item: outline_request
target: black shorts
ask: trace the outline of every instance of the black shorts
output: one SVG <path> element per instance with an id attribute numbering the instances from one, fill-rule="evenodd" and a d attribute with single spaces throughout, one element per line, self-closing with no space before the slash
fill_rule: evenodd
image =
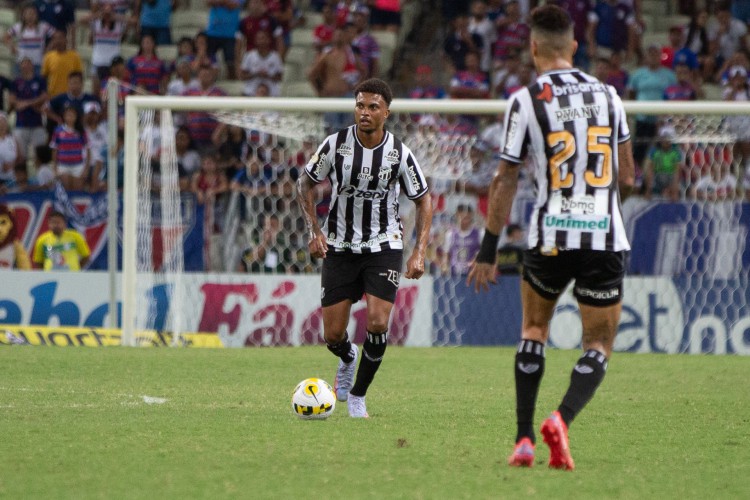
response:
<path id="1" fill-rule="evenodd" d="M 575 280 L 574 295 L 580 303 L 595 306 L 607 306 L 619 303 L 622 299 L 627 252 L 580 250 L 561 251 L 555 256 L 542 255 L 537 248 L 524 251 L 523 264 L 523 279 L 541 296 L 550 300 L 556 300 L 571 280 Z"/>
<path id="2" fill-rule="evenodd" d="M 398 288 L 403 258 L 403 251 L 390 249 L 372 253 L 360 254 L 349 252 L 334 252 L 330 249 L 323 261 L 321 285 L 321 305 L 326 307 L 348 299 L 354 303 L 358 301 L 364 293 L 394 303 Z"/>

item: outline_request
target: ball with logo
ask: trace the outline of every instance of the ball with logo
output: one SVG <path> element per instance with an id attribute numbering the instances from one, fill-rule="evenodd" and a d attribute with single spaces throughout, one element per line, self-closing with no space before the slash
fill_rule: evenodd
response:
<path id="1" fill-rule="evenodd" d="M 309 378 L 300 382 L 295 388 L 292 395 L 291 402 L 292 410 L 299 418 L 307 420 L 317 419 L 319 420 L 328 418 L 334 412 L 336 401 L 336 396 L 331 386 L 324 380 L 317 378 Z"/>

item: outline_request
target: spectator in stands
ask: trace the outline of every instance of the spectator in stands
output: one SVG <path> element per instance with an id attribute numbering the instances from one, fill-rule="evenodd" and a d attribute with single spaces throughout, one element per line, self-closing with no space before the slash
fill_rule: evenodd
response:
<path id="1" fill-rule="evenodd" d="M 715 68 L 715 63 L 714 59 L 711 55 L 711 47 L 707 28 L 709 17 L 708 12 L 704 9 L 700 9 L 693 14 L 689 23 L 688 22 L 685 44 L 685 48 L 696 54 L 703 80 L 712 81 Z"/>
<path id="2" fill-rule="evenodd" d="M 497 35 L 495 23 L 487 16 L 487 4 L 482 0 L 472 0 L 470 7 L 470 11 L 469 24 L 468 28 L 470 32 L 479 36 L 482 38 L 482 47 L 480 55 L 480 66 L 482 70 L 489 75 L 492 68 L 492 49 Z"/>
<path id="3" fill-rule="evenodd" d="M 618 0 L 598 0 L 589 14 L 589 21 L 587 41 L 590 58 L 603 57 L 609 57 L 613 52 L 623 54 L 625 62 L 631 60 L 635 52 L 635 42 L 637 26 L 635 14 L 632 7 L 626 3 Z"/>
<path id="4" fill-rule="evenodd" d="M 674 69 L 674 65 L 675 55 L 680 51 L 684 49 L 693 57 L 697 57 L 690 50 L 685 48 L 685 39 L 682 26 L 673 26 L 669 28 L 668 40 L 668 44 L 661 47 L 661 65 L 670 69 Z"/>
<path id="5" fill-rule="evenodd" d="M 208 113 L 199 111 L 192 111 L 187 114 L 187 120 L 186 124 L 198 150 L 200 151 L 212 147 L 212 135 L 217 125 L 217 121 Z M 202 66 L 198 73 L 198 79 L 201 87 L 194 89 L 190 89 L 183 95 L 204 97 L 217 96 L 226 96 L 226 92 L 215 85 L 216 78 L 214 70 L 209 66 Z"/>
<path id="6" fill-rule="evenodd" d="M 476 200 L 476 206 L 479 212 L 485 217 L 487 213 L 489 187 L 496 170 L 496 162 L 487 156 L 489 149 L 489 145 L 481 141 L 477 141 L 470 147 L 469 156 L 470 165 L 468 170 L 458 183 L 459 189 Z"/>
<path id="7" fill-rule="evenodd" d="M 432 69 L 429 65 L 421 64 L 415 69 L 415 80 L 414 85 L 407 96 L 411 99 L 441 99 L 445 97 L 446 93 L 444 89 L 433 82 L 432 73 Z"/>
<path id="8" fill-rule="evenodd" d="M 249 0 L 247 7 L 247 15 L 239 22 L 239 30 L 241 37 L 238 41 L 238 53 L 245 51 L 252 51 L 255 47 L 256 33 L 259 31 L 265 31 L 273 42 L 275 49 L 280 55 L 285 53 L 286 47 L 284 41 L 284 34 L 283 29 L 269 12 L 263 0 Z M 242 39 L 244 39 L 244 48 L 242 45 Z"/>
<path id="9" fill-rule="evenodd" d="M 254 49 L 245 53 L 240 68 L 240 77 L 246 83 L 242 95 L 255 96 L 258 84 L 263 83 L 269 88 L 271 96 L 275 97 L 281 95 L 281 81 L 284 69 L 284 64 L 279 54 L 272 47 L 272 40 L 266 31 L 258 31 L 255 35 Z"/>
<path id="10" fill-rule="evenodd" d="M 82 190 L 90 172 L 90 160 L 87 150 L 88 145 L 79 112 L 75 106 L 70 105 L 62 112 L 63 123 L 56 128 L 52 136 L 50 146 L 53 150 L 53 169 L 57 178 L 66 190 Z"/>
<path id="11" fill-rule="evenodd" d="M 313 33 L 313 45 L 318 53 L 320 52 L 332 43 L 333 33 L 336 26 L 336 18 L 334 6 L 329 1 L 322 5 L 322 20 L 323 22 L 315 27 Z"/>
<path id="12" fill-rule="evenodd" d="M 97 12 L 102 9 L 107 8 L 111 8 L 114 13 L 121 16 L 128 16 L 130 8 L 133 2 L 130 0 L 92 0 L 90 1 L 92 12 Z M 149 1 L 156 1 L 154 0 L 146 0 Z"/>
<path id="13" fill-rule="evenodd" d="M 291 44 L 291 32 L 296 24 L 295 14 L 293 0 L 265 0 L 265 4 L 268 12 L 282 30 L 283 46 L 278 54 L 284 59 L 288 48 Z"/>
<path id="14" fill-rule="evenodd" d="M 574 38 L 578 43 L 578 47 L 574 55 L 573 62 L 574 66 L 584 70 L 588 70 L 591 63 L 587 41 L 588 37 L 589 13 L 593 8 L 594 4 L 593 0 L 551 0 L 546 3 L 552 3 L 558 5 L 569 13 L 574 23 Z"/>
<path id="15" fill-rule="evenodd" d="M 33 4 L 26 4 L 21 11 L 21 21 L 14 24 L 7 30 L 4 37 L 4 41 L 9 48 L 12 54 L 15 55 L 18 66 L 24 58 L 29 58 L 32 62 L 34 71 L 37 75 L 40 71 L 47 41 L 51 37 L 54 32 L 54 28 L 44 21 L 40 21 L 37 9 Z M 16 75 L 20 70 L 20 68 L 16 68 Z"/>
<path id="16" fill-rule="evenodd" d="M 192 63 L 196 56 L 196 48 L 194 39 L 190 37 L 181 37 L 177 44 L 177 55 L 175 63 L 181 58 L 185 57 Z M 172 68 L 173 71 L 176 68 Z"/>
<path id="17" fill-rule="evenodd" d="M 703 99 L 704 93 L 699 78 L 695 72 L 686 64 L 676 64 L 674 70 L 677 83 L 669 86 L 665 89 L 664 99 L 672 101 L 681 101 Z"/>
<path id="18" fill-rule="evenodd" d="M 143 35 L 140 40 L 140 49 L 137 55 L 130 59 L 127 64 L 127 68 L 133 85 L 142 89 L 149 93 L 156 95 L 160 95 L 166 87 L 169 75 L 166 65 L 157 55 L 153 36 L 149 35 Z"/>
<path id="19" fill-rule="evenodd" d="M 91 60 L 92 94 L 99 95 L 101 91 L 101 82 L 106 80 L 109 75 L 112 60 L 121 53 L 121 42 L 126 30 L 129 18 L 114 13 L 112 4 L 105 4 L 98 10 L 87 17 L 83 18 L 79 21 L 90 25 L 91 35 L 93 42 Z"/>
<path id="20" fill-rule="evenodd" d="M 47 222 L 49 230 L 41 234 L 35 243 L 32 258 L 32 262 L 35 268 L 47 271 L 79 271 L 85 267 L 89 260 L 90 254 L 90 249 L 83 235 L 74 229 L 69 229 L 66 216 L 61 212 L 53 210 L 48 217 Z"/>
<path id="21" fill-rule="evenodd" d="M 0 111 L 0 187 L 7 188 L 13 185 L 15 181 L 15 167 L 22 159 L 21 153 L 18 142 L 11 132 L 8 120 L 8 115 L 4 112 Z"/>
<path id="22" fill-rule="evenodd" d="M 191 65 L 193 73 L 197 74 L 201 67 L 207 66 L 213 69 L 217 78 L 218 78 L 220 71 L 219 63 L 215 54 L 209 51 L 209 42 L 208 36 L 203 32 L 196 34 L 194 41 L 194 55 L 192 59 Z"/>
<path id="23" fill-rule="evenodd" d="M 349 96 L 366 71 L 361 60 L 352 50 L 350 34 L 346 30 L 337 27 L 334 31 L 333 44 L 331 48 L 315 61 L 308 71 L 307 76 L 319 97 L 342 97 Z M 338 130 L 346 127 L 349 120 L 349 113 L 326 113 L 325 118 L 329 130 Z"/>
<path id="24" fill-rule="evenodd" d="M 523 261 L 523 253 L 527 246 L 525 240 L 523 228 L 517 224 L 511 223 L 506 226 L 505 231 L 505 243 L 500 246 L 497 251 L 497 270 L 502 275 L 519 275 L 522 273 Z"/>
<path id="25" fill-rule="evenodd" d="M 747 70 L 750 68 L 750 58 L 745 51 L 739 51 L 732 55 L 730 59 L 726 61 L 718 71 L 719 77 L 719 82 L 722 86 L 726 86 L 729 82 L 731 78 L 730 74 L 730 70 L 737 67 L 741 67 Z"/>
<path id="26" fill-rule="evenodd" d="M 631 99 L 653 101 L 663 100 L 665 91 L 670 85 L 676 84 L 677 80 L 672 70 L 662 67 L 660 48 L 654 44 L 646 49 L 645 65 L 638 68 L 632 74 L 628 86 L 628 94 Z M 635 125 L 634 158 L 638 164 L 642 165 L 651 140 L 655 137 L 657 130 L 657 119 L 652 115 L 637 115 Z"/>
<path id="27" fill-rule="evenodd" d="M 369 32 L 369 23 L 370 11 L 365 5 L 357 5 L 352 13 L 352 28 L 354 31 L 352 46 L 361 59 L 366 71 L 362 79 L 379 76 L 380 72 L 379 62 L 380 58 L 380 47 L 377 41 Z M 386 71 L 391 68 L 382 68 Z"/>
<path id="28" fill-rule="evenodd" d="M 83 107 L 83 127 L 87 142 L 87 153 L 89 157 L 89 162 L 92 168 L 92 173 L 100 172 L 107 160 L 106 156 L 108 137 L 108 128 L 106 120 L 102 120 L 102 109 L 98 102 L 86 102 Z"/>
<path id="29" fill-rule="evenodd" d="M 510 95 L 510 89 L 517 88 L 521 81 L 522 55 L 518 50 L 512 50 L 506 56 L 502 64 L 497 67 L 492 76 L 492 94 L 498 98 L 505 99 Z"/>
<path id="30" fill-rule="evenodd" d="M 727 118 L 728 128 L 735 138 L 734 154 L 737 159 L 738 157 L 746 170 L 750 164 L 750 116 L 744 115 L 731 116 Z M 735 66 L 729 69 L 729 79 L 723 91 L 723 100 L 742 102 L 750 101 L 750 84 L 748 81 L 748 73 L 746 68 L 742 66 Z"/>
<path id="31" fill-rule="evenodd" d="M 275 181 L 272 170 L 273 169 L 264 167 L 262 160 L 257 155 L 252 154 L 248 158 L 243 169 L 237 172 L 230 183 L 230 190 L 243 193 L 246 199 L 246 206 L 251 214 L 259 214 L 271 207 L 266 205 L 265 201 L 271 190 L 271 184 Z"/>
<path id="32" fill-rule="evenodd" d="M 293 263 L 294 259 L 285 234 L 282 230 L 282 226 L 278 214 L 272 213 L 264 217 L 263 227 L 255 246 L 247 249 L 243 254 L 241 266 L 249 272 L 264 273 L 286 273 L 287 267 Z"/>
<path id="33" fill-rule="evenodd" d="M 212 135 L 212 142 L 218 155 L 218 160 L 219 168 L 224 171 L 229 179 L 234 178 L 235 174 L 244 168 L 245 160 L 248 154 L 248 138 L 246 130 L 240 126 L 223 123 L 219 123 Z"/>
<path id="34" fill-rule="evenodd" d="M 30 184 L 35 185 L 38 190 L 50 190 L 54 187 L 55 177 L 52 161 L 53 155 L 52 149 L 47 144 L 36 147 L 34 156 L 35 176 L 30 179 Z"/>
<path id="35" fill-rule="evenodd" d="M 464 66 L 466 69 L 457 71 L 451 79 L 449 90 L 450 97 L 454 99 L 466 98 L 475 99 L 484 99 L 489 98 L 489 83 L 486 74 L 480 69 L 480 57 L 478 53 L 471 52 L 466 54 Z"/>
<path id="36" fill-rule="evenodd" d="M 670 125 L 665 125 L 658 131 L 658 142 L 651 149 L 646 160 L 644 170 L 644 195 L 648 200 L 653 196 L 661 197 L 676 202 L 680 196 L 680 175 L 684 168 L 684 160 L 682 152 L 677 145 L 673 143 L 676 135 L 675 129 Z"/>
<path id="37" fill-rule="evenodd" d="M 142 36 L 147 34 L 153 37 L 156 45 L 168 45 L 172 43 L 171 27 L 171 18 L 173 10 L 176 6 L 178 0 L 136 0 L 134 11 L 134 18 L 138 18 L 140 32 L 139 35 Z"/>
<path id="38" fill-rule="evenodd" d="M 74 50 L 69 50 L 67 43 L 66 32 L 58 30 L 53 33 L 48 46 L 48 50 L 45 54 L 42 63 L 41 75 L 47 80 L 47 91 L 50 96 L 54 96 L 66 92 L 68 84 L 68 78 L 71 73 L 82 73 L 83 69 L 83 65 L 79 54 Z"/>
<path id="39" fill-rule="evenodd" d="M 201 159 L 199 154 L 196 150 L 188 128 L 181 125 L 177 130 L 175 138 L 175 151 L 178 164 L 186 173 L 191 178 L 200 169 Z"/>
<path id="40" fill-rule="evenodd" d="M 218 166 L 218 155 L 212 151 L 208 151 L 203 154 L 200 171 L 193 174 L 191 182 L 191 190 L 195 195 L 198 203 L 204 206 L 204 214 L 207 234 L 211 235 L 208 242 L 204 242 L 207 248 L 208 258 L 206 262 L 206 270 L 213 271 L 221 271 L 221 239 L 224 211 L 224 203 L 223 194 L 227 192 L 229 186 L 225 174 Z"/>
<path id="41" fill-rule="evenodd" d="M 400 0 L 370 0 L 371 12 L 371 22 L 373 31 L 388 31 L 394 33 L 398 33 L 401 25 L 401 5 Z"/>
<path id="42" fill-rule="evenodd" d="M 349 22 L 351 22 L 351 11 L 354 6 L 354 0 L 339 0 L 337 3 L 335 0 L 331 0 L 335 5 L 336 22 L 336 26 L 342 28 Z"/>
<path id="43" fill-rule="evenodd" d="M 710 167 L 710 171 L 699 179 L 690 189 L 691 198 L 700 201 L 715 201 L 734 200 L 737 195 L 738 187 L 738 183 L 737 179 L 729 170 L 730 164 L 725 162 L 713 162 Z"/>
<path id="44" fill-rule="evenodd" d="M 133 90 L 130 80 L 130 76 L 127 70 L 125 61 L 122 56 L 117 56 L 113 58 L 110 68 L 109 77 L 102 84 L 101 101 L 104 109 L 107 109 L 108 101 L 108 95 L 107 88 L 110 78 L 118 82 L 118 131 L 124 127 L 124 103 L 126 96 L 131 94 Z"/>
<path id="45" fill-rule="evenodd" d="M 76 34 L 75 21 L 75 11 L 73 3 L 69 0 L 33 0 L 39 15 L 39 19 L 49 25 L 56 31 L 61 32 L 66 39 L 70 35 L 70 46 L 75 47 Z"/>
<path id="46" fill-rule="evenodd" d="M 84 92 L 83 74 L 79 72 L 73 72 L 68 77 L 67 91 L 52 97 L 46 110 L 47 122 L 47 127 L 49 132 L 53 132 L 56 127 L 64 123 L 63 117 L 63 113 L 66 108 L 71 106 L 75 108 L 79 116 L 83 117 L 84 109 L 84 104 L 88 102 L 98 102 L 98 100 L 94 95 Z"/>
<path id="47" fill-rule="evenodd" d="M 182 56 L 177 60 L 175 68 L 176 69 L 174 78 L 168 83 L 166 94 L 174 96 L 183 95 L 190 89 L 196 89 L 200 87 L 200 84 L 193 73 L 190 59 L 186 56 Z"/>
<path id="48" fill-rule="evenodd" d="M 732 17 L 729 5 L 729 3 L 725 3 L 719 4 L 715 18 L 710 20 L 707 27 L 708 37 L 710 42 L 711 54 L 715 62 L 715 67 L 720 67 L 736 53 L 747 48 L 745 40 L 748 31 L 747 26 L 741 21 Z M 715 73 L 713 80 L 718 80 L 719 75 Z"/>
<path id="49" fill-rule="evenodd" d="M 483 45 L 482 39 L 479 35 L 470 32 L 468 28 L 469 24 L 468 16 L 462 14 L 453 19 L 452 23 L 452 29 L 446 38 L 444 44 L 444 54 L 446 59 L 446 63 L 451 67 L 447 70 L 451 75 L 456 71 L 464 69 L 465 57 L 468 52 L 481 52 Z"/>
<path id="50" fill-rule="evenodd" d="M 13 85 L 13 81 L 3 75 L 0 75 L 0 111 L 5 111 L 5 104 L 4 95 L 6 90 L 12 92 Z"/>
<path id="51" fill-rule="evenodd" d="M 20 75 L 13 83 L 9 95 L 10 108 L 16 112 L 15 128 L 13 134 L 18 142 L 20 154 L 25 158 L 30 157 L 29 150 L 48 143 L 48 136 L 43 124 L 42 111 L 49 99 L 46 88 L 46 81 L 41 77 L 35 74 L 32 60 L 28 57 L 24 57 L 20 63 Z"/>
<path id="52" fill-rule="evenodd" d="M 208 22 L 205 32 L 208 38 L 208 53 L 214 56 L 221 50 L 223 56 L 228 78 L 232 79 L 236 78 L 235 71 L 236 49 L 236 34 L 239 29 L 242 0 L 205 0 L 210 8 Z"/>
<path id="53" fill-rule="evenodd" d="M 442 254 L 444 261 L 441 267 L 443 274 L 454 276 L 464 276 L 468 274 L 469 268 L 481 244 L 481 232 L 474 221 L 474 210 L 470 204 L 458 204 L 455 215 L 455 223 L 451 225 L 446 234 L 444 245 L 445 250 Z"/>
<path id="54" fill-rule="evenodd" d="M 530 29 L 528 25 L 524 22 L 519 2 L 515 0 L 508 0 L 505 4 L 505 14 L 500 17 L 496 20 L 497 32 L 497 37 L 494 48 L 493 55 L 493 59 L 495 67 L 502 67 L 508 55 L 514 52 L 520 53 L 527 48 L 529 43 Z"/>

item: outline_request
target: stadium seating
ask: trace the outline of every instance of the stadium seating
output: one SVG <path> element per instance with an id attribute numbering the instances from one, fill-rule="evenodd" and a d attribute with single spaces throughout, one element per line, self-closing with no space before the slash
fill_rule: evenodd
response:
<path id="1" fill-rule="evenodd" d="M 16 23 L 16 15 L 14 9 L 10 8 L 0 8 L 0 32 L 4 32 L 11 26 Z"/>
<path id="2" fill-rule="evenodd" d="M 192 9 L 188 10 L 177 10 L 172 13 L 172 28 L 175 29 L 190 28 L 194 29 L 194 33 L 203 30 L 207 26 L 208 18 L 208 11 L 199 9 Z"/>

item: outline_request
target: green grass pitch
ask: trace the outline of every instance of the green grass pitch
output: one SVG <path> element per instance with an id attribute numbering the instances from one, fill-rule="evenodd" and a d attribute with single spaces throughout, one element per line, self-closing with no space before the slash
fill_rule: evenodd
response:
<path id="1" fill-rule="evenodd" d="M 327 421 L 301 421 L 290 412 L 290 392 L 301 379 L 316 375 L 332 383 L 337 360 L 323 347 L 198 350 L 194 349 L 57 348 L 14 346 L 0 349 L 3 376 L 0 380 L 0 498 L 371 498 L 376 499 L 489 498 L 750 498 L 750 358 L 731 356 L 645 355 L 615 353 L 599 393 L 570 428 L 571 449 L 577 468 L 573 473 L 547 469 L 548 448 L 540 443 L 534 469 L 511 469 L 505 463 L 514 435 L 513 348 L 390 348 L 368 397 L 369 420 L 350 420 L 342 403 Z M 537 422 L 558 405 L 579 352 L 548 350 L 546 371 L 539 398 Z M 167 399 L 163 404 L 145 404 L 144 395 Z"/>

